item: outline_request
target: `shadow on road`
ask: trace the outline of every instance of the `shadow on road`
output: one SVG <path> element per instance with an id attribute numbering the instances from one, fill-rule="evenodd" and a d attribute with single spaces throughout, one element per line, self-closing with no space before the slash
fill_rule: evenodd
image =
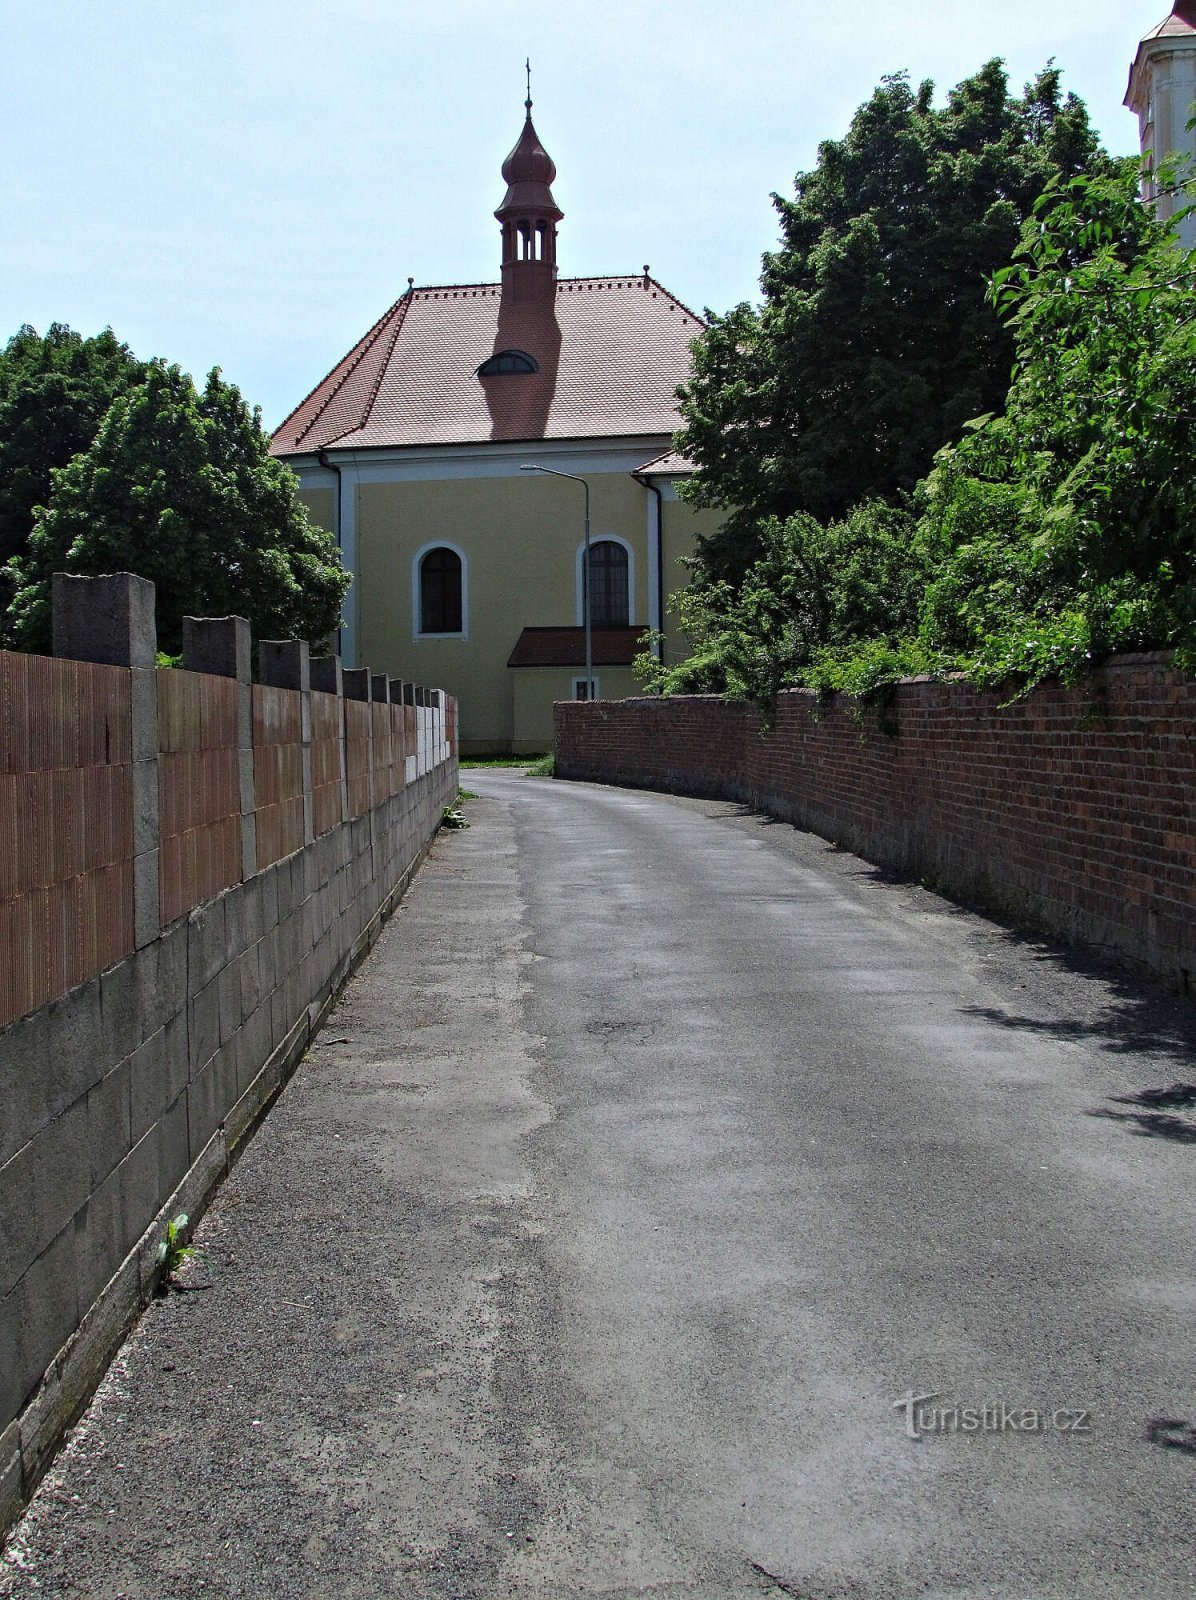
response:
<path id="1" fill-rule="evenodd" d="M 1175 1143 L 1196 1145 L 1196 1122 L 1156 1108 L 1168 1105 L 1189 1107 L 1196 1103 L 1196 1085 L 1176 1084 L 1166 1089 L 1146 1089 L 1134 1094 L 1112 1097 L 1113 1105 L 1093 1110 L 1090 1115 L 1129 1124 L 1130 1131 L 1142 1136 L 1168 1140 Z M 1123 1111 L 1113 1108 L 1117 1105 L 1143 1108 Z"/>
<path id="2" fill-rule="evenodd" d="M 1072 1015 L 1034 1014 L 1033 1007 L 964 1006 L 960 1012 L 1010 1031 L 1082 1043 L 1107 1054 L 1131 1056 L 1146 1053 L 1190 1072 L 1196 1059 L 1196 1007 L 1190 998 L 1102 953 L 1073 944 L 950 897 L 941 890 L 881 866 L 857 859 L 831 841 L 820 841 L 825 855 L 852 860 L 851 879 L 932 897 L 935 916 L 986 920 L 991 950 L 999 960 L 1002 954 L 1031 960 L 1048 974 L 1068 979 L 1076 1006 Z M 1090 1115 L 1123 1123 L 1135 1135 L 1196 1146 L 1196 1081 L 1178 1081 L 1165 1086 L 1144 1086 L 1113 1097 Z M 814 842 L 818 837 L 744 803 L 717 813 L 755 822 L 759 827 L 791 829 Z"/>
<path id="3" fill-rule="evenodd" d="M 1147 1437 L 1150 1442 L 1163 1448 L 1196 1456 L 1196 1425 L 1185 1419 L 1177 1419 L 1162 1417 L 1150 1418 L 1147 1429 Z"/>

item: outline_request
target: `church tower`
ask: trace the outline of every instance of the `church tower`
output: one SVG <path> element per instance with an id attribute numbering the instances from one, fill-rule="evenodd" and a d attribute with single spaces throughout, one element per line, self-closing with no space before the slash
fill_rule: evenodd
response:
<path id="1" fill-rule="evenodd" d="M 1196 0 L 1176 0 L 1171 14 L 1143 37 L 1131 70 L 1125 103 L 1139 118 L 1141 150 L 1153 168 L 1170 155 L 1186 156 L 1191 173 L 1195 136 L 1186 128 L 1196 100 Z M 1156 201 L 1159 219 L 1165 221 L 1178 209 L 1195 197 L 1162 194 L 1148 177 L 1144 185 L 1144 198 Z M 1179 225 L 1180 243 L 1186 248 L 1196 248 L 1196 215 Z"/>
<path id="2" fill-rule="evenodd" d="M 531 302 L 553 296 L 557 278 L 557 224 L 563 217 L 549 187 L 556 177 L 556 167 L 540 141 L 531 119 L 530 76 L 525 121 L 519 139 L 500 169 L 508 189 L 495 215 L 502 227 L 502 256 L 501 275 L 503 300 L 509 303 Z"/>

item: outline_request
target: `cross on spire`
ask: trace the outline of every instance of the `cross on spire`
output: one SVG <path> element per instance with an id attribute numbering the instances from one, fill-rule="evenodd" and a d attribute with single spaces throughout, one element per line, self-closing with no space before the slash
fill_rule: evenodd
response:
<path id="1" fill-rule="evenodd" d="M 527 97 L 525 101 L 525 107 L 529 115 L 531 111 L 533 102 L 531 97 L 530 76 L 530 56 L 525 60 L 525 66 L 527 78 Z"/>

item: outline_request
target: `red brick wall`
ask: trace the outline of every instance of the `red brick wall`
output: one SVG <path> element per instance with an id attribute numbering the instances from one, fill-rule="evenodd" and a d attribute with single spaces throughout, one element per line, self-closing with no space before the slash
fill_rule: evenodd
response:
<path id="1" fill-rule="evenodd" d="M 353 818 L 364 813 L 370 807 L 371 774 L 370 737 L 372 717 L 371 703 L 346 699 L 344 703 L 345 729 L 345 748 L 349 815 Z"/>
<path id="2" fill-rule="evenodd" d="M 135 853 L 137 817 L 133 679 L 127 668 L 0 651 L 0 1030 L 131 954 L 138 940 Z M 252 790 L 243 797 L 238 703 L 244 687 L 234 679 L 175 668 L 156 671 L 157 913 L 161 928 L 241 881 L 244 866 L 241 804 L 254 805 L 257 871 L 304 847 L 306 833 L 302 696 L 292 689 L 252 685 Z M 415 749 L 416 707 L 344 701 L 344 756 L 351 818 L 401 793 L 406 782 L 405 751 Z M 317 838 L 342 822 L 340 697 L 311 692 L 311 809 Z"/>
<path id="3" fill-rule="evenodd" d="M 311 758 L 313 825 L 315 836 L 320 836 L 342 821 L 341 770 L 342 753 L 341 702 L 336 694 L 313 691 L 310 697 L 311 719 Z"/>
<path id="4" fill-rule="evenodd" d="M 125 669 L 0 651 L 0 1026 L 36 1007 L 133 950 L 133 817 L 130 676 Z"/>
<path id="5" fill-rule="evenodd" d="M 871 709 L 858 721 L 844 696 L 823 707 L 805 690 L 780 696 L 775 732 L 762 734 L 757 712 L 710 696 L 556 705 L 556 774 L 745 800 L 903 874 L 930 879 L 945 891 L 1074 939 L 1098 944 L 1184 983 L 1196 981 L 1196 683 L 1170 668 L 1164 655 L 1121 656 L 1075 689 L 1048 683 L 1014 705 L 964 684 L 911 680 L 900 685 L 883 716 Z"/>
<path id="6" fill-rule="evenodd" d="M 252 689 L 254 769 L 257 827 L 257 865 L 259 870 L 302 847 L 304 840 L 304 793 L 301 703 L 299 694 L 289 689 L 254 684 Z"/>
<path id="7" fill-rule="evenodd" d="M 392 744 L 392 717 L 389 702 L 371 702 L 372 734 L 372 784 L 373 804 L 378 804 L 393 793 Z"/>
<path id="8" fill-rule="evenodd" d="M 177 669 L 160 669 L 157 674 L 158 769 L 160 845 L 159 868 L 160 916 L 164 925 L 242 879 L 240 803 L 237 744 L 237 683 L 233 680 Z"/>

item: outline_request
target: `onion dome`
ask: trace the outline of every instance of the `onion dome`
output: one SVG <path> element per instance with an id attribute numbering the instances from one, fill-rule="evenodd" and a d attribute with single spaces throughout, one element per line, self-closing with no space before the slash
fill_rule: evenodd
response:
<path id="1" fill-rule="evenodd" d="M 540 140 L 531 118 L 531 100 L 526 103 L 526 118 L 519 139 L 503 163 L 501 171 L 508 188 L 503 201 L 495 214 L 499 219 L 518 213 L 522 215 L 550 216 L 557 221 L 564 216 L 555 203 L 550 186 L 557 176 L 556 166 Z"/>

